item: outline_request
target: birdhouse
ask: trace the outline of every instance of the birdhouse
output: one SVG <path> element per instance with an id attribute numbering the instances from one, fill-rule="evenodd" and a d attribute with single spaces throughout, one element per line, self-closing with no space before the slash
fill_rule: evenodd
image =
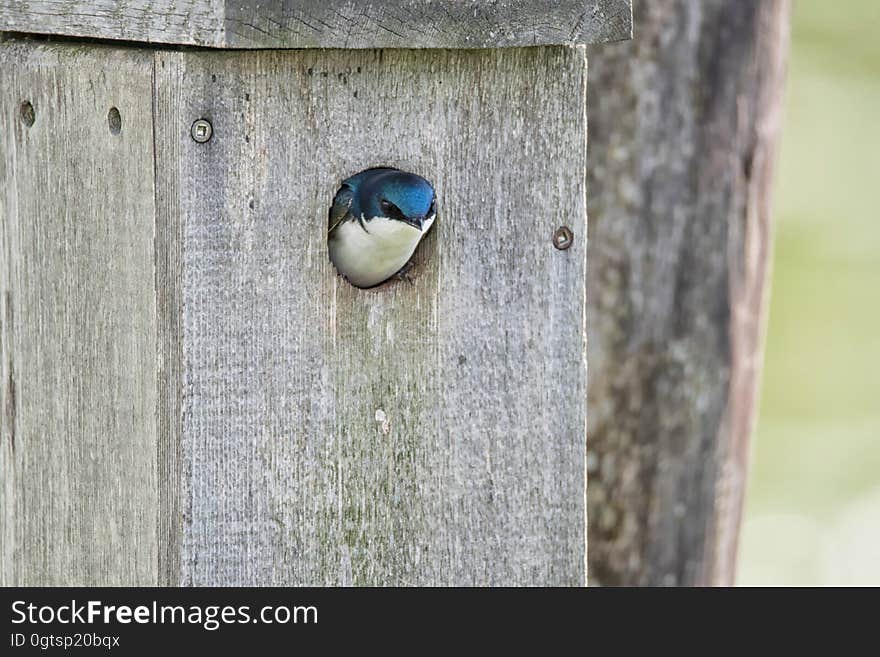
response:
<path id="1" fill-rule="evenodd" d="M 630 38 L 632 5 L 628 0 L 480 1 L 426 0 L 251 2 L 76 2 L 0 0 L 0 220 L 0 237 L 3 535 L 0 583 L 9 584 L 186 585 L 581 585 L 585 584 L 586 331 L 587 44 Z M 436 217 L 414 251 L 406 275 L 363 289 L 342 278 L 328 256 L 328 215 L 344 180 L 374 167 L 400 169 L 430 183 Z"/>

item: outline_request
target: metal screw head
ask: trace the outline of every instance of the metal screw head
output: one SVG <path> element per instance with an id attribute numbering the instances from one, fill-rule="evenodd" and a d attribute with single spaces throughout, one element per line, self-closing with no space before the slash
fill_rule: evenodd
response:
<path id="1" fill-rule="evenodd" d="M 212 138 L 213 130 L 211 123 L 205 119 L 198 119 L 191 125 L 191 135 L 194 141 L 198 143 L 206 143 Z"/>
<path id="2" fill-rule="evenodd" d="M 565 226 L 561 226 L 554 232 L 552 240 L 554 247 L 559 250 L 566 250 L 572 245 L 574 237 L 573 233 L 569 227 Z"/>

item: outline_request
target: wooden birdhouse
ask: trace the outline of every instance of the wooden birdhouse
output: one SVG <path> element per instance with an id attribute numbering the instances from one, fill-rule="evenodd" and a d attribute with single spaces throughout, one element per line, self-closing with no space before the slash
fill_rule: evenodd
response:
<path id="1" fill-rule="evenodd" d="M 195 585 L 584 585 L 585 579 L 586 330 L 587 45 L 631 37 L 629 0 L 587 0 L 487 2 L 440 0 L 237 2 L 216 0 L 96 2 L 0 0 L 0 271 L 3 543 L 2 584 Z M 437 193 L 437 220 L 415 253 L 409 279 L 360 290 L 339 277 L 327 257 L 327 213 L 342 179 L 376 165 L 405 169 L 430 180 Z"/>

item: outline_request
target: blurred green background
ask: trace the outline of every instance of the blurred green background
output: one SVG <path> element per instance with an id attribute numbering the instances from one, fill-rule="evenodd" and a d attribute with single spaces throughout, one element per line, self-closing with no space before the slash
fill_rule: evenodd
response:
<path id="1" fill-rule="evenodd" d="M 840 3 L 817 0 L 794 0 L 791 50 L 781 151 L 776 189 L 775 248 L 762 393 L 741 544 L 738 583 L 746 585 L 779 585 L 880 584 L 880 220 L 877 205 L 880 192 L 880 0 L 848 0 Z"/>

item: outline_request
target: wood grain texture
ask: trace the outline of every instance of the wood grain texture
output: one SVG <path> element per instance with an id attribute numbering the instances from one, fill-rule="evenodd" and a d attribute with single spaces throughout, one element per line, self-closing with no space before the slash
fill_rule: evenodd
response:
<path id="1" fill-rule="evenodd" d="M 93 38 L 220 47 L 224 46 L 224 0 L 0 0 L 0 31 L 60 35 Z"/>
<path id="2" fill-rule="evenodd" d="M 483 51 L 306 51 L 243 53 L 157 52 L 157 167 L 169 173 L 160 191 L 160 224 L 181 235 L 182 326 L 181 527 L 178 563 L 165 563 L 161 580 L 189 585 L 240 584 L 583 584 L 585 579 L 584 463 L 585 447 L 585 62 L 583 49 L 554 48 Z M 370 291 L 357 290 L 338 278 L 326 257 L 326 214 L 341 179 L 376 164 L 398 166 L 429 178 L 439 193 L 438 221 L 415 255 L 414 284 L 395 282 Z M 189 139 L 190 123 L 201 116 L 212 121 L 215 137 L 202 146 Z M 559 224 L 571 225 L 576 237 L 569 251 L 555 251 L 550 238 Z"/>
<path id="3" fill-rule="evenodd" d="M 155 87 L 152 91 L 154 132 L 154 156 L 156 160 L 156 199 L 155 284 L 157 304 L 158 388 L 158 477 L 160 508 L 157 525 L 159 541 L 158 566 L 159 586 L 174 586 L 180 581 L 181 539 L 183 528 L 182 491 L 183 464 L 182 460 L 183 384 L 182 322 L 183 318 L 183 242 L 180 201 L 178 192 L 179 171 L 176 167 L 159 166 L 159 162 L 179 162 L 182 150 L 191 143 L 191 138 L 175 129 L 179 120 L 180 88 L 174 88 L 157 95 Z"/>
<path id="4" fill-rule="evenodd" d="M 501 3 L 476 0 L 273 0 L 258 2 L 243 0 L 88 0 L 0 0 L 0 30 L 229 48 L 467 48 L 596 43 L 631 38 L 631 0 L 512 0 Z"/>
<path id="5" fill-rule="evenodd" d="M 514 0 L 502 3 L 473 0 L 375 0 L 368 2 L 345 0 L 306 0 L 251 3 L 230 0 L 226 3 L 225 42 L 228 47 L 246 48 L 263 47 L 412 48 L 472 48 L 595 43 L 631 38 L 631 0 L 558 0 L 554 1 Z"/>
<path id="6" fill-rule="evenodd" d="M 591 52 L 592 93 L 588 105 L 591 135 L 590 200 L 589 357 L 590 579 L 595 584 L 725 584 L 732 583 L 761 355 L 765 283 L 770 249 L 769 204 L 787 48 L 788 1 L 677 0 L 665 3 L 636 3 L 636 41 Z"/>
<path id="7" fill-rule="evenodd" d="M 4 90 L 0 115 L 0 206 L 2 338 L 2 434 L 0 448 L 2 533 L 0 581 L 3 585 L 154 585 L 157 579 L 156 378 L 156 314 L 153 287 L 154 190 L 151 103 L 152 55 L 138 51 L 85 47 L 49 47 L 8 41 L 0 44 L 0 87 Z M 107 113 L 112 106 L 121 111 L 121 133 L 111 135 Z M 31 102 L 36 120 L 28 128 L 20 118 L 20 103 Z"/>

